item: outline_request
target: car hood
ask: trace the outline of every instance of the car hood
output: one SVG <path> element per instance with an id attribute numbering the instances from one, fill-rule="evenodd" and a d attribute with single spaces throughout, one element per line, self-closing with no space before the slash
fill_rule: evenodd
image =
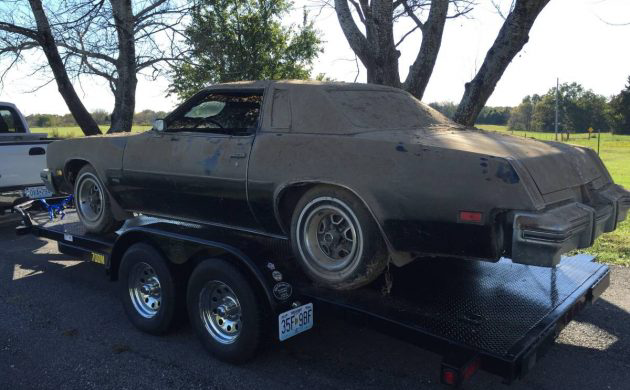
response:
<path id="1" fill-rule="evenodd" d="M 379 132 L 370 136 L 379 138 L 386 136 L 388 140 L 400 143 L 416 144 L 505 158 L 523 167 L 531 176 L 535 182 L 541 194 L 544 195 L 565 189 L 583 185 L 599 178 L 605 171 L 598 158 L 588 149 L 573 146 L 558 142 L 542 141 L 493 132 L 489 132 L 476 129 L 451 126 L 453 127 L 439 127 L 408 130 L 394 130 Z"/>

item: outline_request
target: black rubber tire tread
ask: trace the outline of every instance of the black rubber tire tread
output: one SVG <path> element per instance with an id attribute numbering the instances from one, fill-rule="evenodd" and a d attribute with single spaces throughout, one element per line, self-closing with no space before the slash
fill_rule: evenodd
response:
<path id="1" fill-rule="evenodd" d="M 180 298 L 178 294 L 182 289 L 176 285 L 173 273 L 169 266 L 168 260 L 165 259 L 160 252 L 150 245 L 145 243 L 136 243 L 128 248 L 125 252 L 122 258 L 119 269 L 118 285 L 119 293 L 123 306 L 127 316 L 134 326 L 144 332 L 156 335 L 164 334 L 170 330 L 174 322 L 175 315 L 178 311 L 178 304 L 183 306 Z M 161 305 L 157 314 L 151 318 L 146 318 L 140 315 L 134 307 L 129 293 L 128 284 L 129 273 L 133 266 L 139 262 L 144 262 L 148 264 L 155 270 L 160 282 L 162 297 Z"/>
<path id="2" fill-rule="evenodd" d="M 117 221 L 112 213 L 111 202 L 109 198 L 109 194 L 106 190 L 104 185 L 93 166 L 87 164 L 78 172 L 74 188 L 74 200 L 79 218 L 84 226 L 89 232 L 101 234 L 106 234 L 111 233 L 119 229 L 122 225 L 124 221 Z M 82 178 L 85 174 L 91 174 L 96 178 L 100 187 L 100 191 L 104 194 L 104 211 L 99 219 L 95 222 L 85 221 L 78 206 L 78 191 Z"/>
<path id="3" fill-rule="evenodd" d="M 260 301 L 256 298 L 256 294 L 250 283 L 240 269 L 224 259 L 208 259 L 200 263 L 194 270 L 189 280 L 187 292 L 187 301 L 189 320 L 203 346 L 214 356 L 223 361 L 235 364 L 243 363 L 252 359 L 258 351 L 261 343 L 263 327 L 263 320 Z M 199 297 L 205 283 L 212 280 L 221 281 L 230 287 L 237 297 L 241 306 L 241 314 L 242 328 L 238 338 L 232 344 L 222 344 L 216 341 L 207 331 L 201 319 L 199 309 Z"/>
<path id="4" fill-rule="evenodd" d="M 307 191 L 297 203 L 292 216 L 291 227 L 291 244 L 295 257 L 303 270 L 311 280 L 326 287 L 341 290 L 355 289 L 368 284 L 377 278 L 387 266 L 389 257 L 388 251 L 380 230 L 374 219 L 361 200 L 349 191 L 338 187 L 326 185 L 318 185 Z M 297 237 L 297 225 L 301 211 L 313 200 L 320 197 L 330 197 L 343 202 L 354 212 L 363 233 L 363 252 L 358 265 L 354 271 L 340 280 L 327 279 L 311 271 L 300 254 Z"/>

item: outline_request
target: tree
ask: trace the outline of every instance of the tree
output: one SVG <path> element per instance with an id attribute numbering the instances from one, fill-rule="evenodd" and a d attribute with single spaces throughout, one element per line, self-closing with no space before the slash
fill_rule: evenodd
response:
<path id="1" fill-rule="evenodd" d="M 519 105 L 511 110 L 510 116 L 508 122 L 508 128 L 511 130 L 523 130 L 528 131 L 532 130 L 533 115 L 535 106 L 540 100 L 540 96 L 535 94 L 532 96 L 526 96 Z"/>
<path id="2" fill-rule="evenodd" d="M 457 108 L 456 104 L 452 102 L 448 101 L 443 101 L 445 102 L 435 102 L 429 103 L 429 106 L 433 108 L 444 115 L 449 118 L 452 118 Z"/>
<path id="3" fill-rule="evenodd" d="M 341 28 L 351 48 L 367 70 L 367 82 L 386 85 L 405 89 L 421 100 L 429 81 L 440 49 L 446 19 L 462 16 L 472 10 L 473 1 L 463 0 L 371 0 L 335 0 L 334 5 Z M 399 73 L 399 61 L 400 53 L 398 48 L 402 42 L 418 29 L 423 34 L 417 55 L 409 70 L 406 80 L 402 82 Z M 402 35 L 396 43 L 394 36 L 394 24 L 403 18 L 410 18 L 414 23 L 414 27 Z M 452 3 L 454 11 L 450 16 L 448 12 Z M 361 24 L 362 28 L 358 26 L 355 17 Z"/>
<path id="4" fill-rule="evenodd" d="M 287 14 L 292 3 L 285 0 L 201 0 L 193 10 L 190 23 L 186 29 L 187 42 L 192 49 L 186 61 L 174 67 L 171 90 L 181 98 L 187 98 L 209 83 L 214 83 L 241 80 L 274 79 L 309 79 L 313 61 L 321 51 L 321 42 L 312 22 L 308 22 L 306 12 L 302 25 L 286 27 L 281 24 L 282 17 Z"/>
<path id="5" fill-rule="evenodd" d="M 187 0 L 77 0 L 49 1 L 43 4 L 41 0 L 5 0 L 0 7 L 0 56 L 11 57 L 10 68 L 19 63 L 26 51 L 41 50 L 45 55 L 48 65 L 36 64 L 34 73 L 50 70 L 61 94 L 74 118 L 86 135 L 99 134 L 101 129 L 87 111 L 75 91 L 72 80 L 81 82 L 81 76 L 96 76 L 106 80 L 114 96 L 115 103 L 111 118 L 110 131 L 130 131 L 135 107 L 135 94 L 138 74 L 144 74 L 148 77 L 156 78 L 164 71 L 165 66 L 177 61 L 181 53 L 179 44 L 182 39 L 180 27 L 187 10 Z"/>
<path id="6" fill-rule="evenodd" d="M 577 83 L 562 83 L 558 89 L 559 101 L 559 126 L 562 131 L 585 132 L 590 128 L 605 131 L 610 130 L 610 114 L 606 97 L 599 95 Z M 513 109 L 509 125 L 511 129 L 528 130 L 551 132 L 555 130 L 555 119 L 556 89 L 551 87 L 545 95 L 541 96 L 526 97 L 520 105 Z M 526 126 L 529 119 L 530 126 Z"/>
<path id="7" fill-rule="evenodd" d="M 506 125 L 510 117 L 511 107 L 493 107 L 485 106 L 481 111 L 475 123 L 481 124 L 500 125 Z"/>
<path id="8" fill-rule="evenodd" d="M 529 32 L 539 14 L 550 0 L 513 0 L 511 9 L 502 26 L 495 41 L 487 53 L 483 63 L 473 80 L 465 84 L 465 90 L 453 120 L 463 125 L 472 126 L 480 112 L 495 89 L 496 85 L 511 62 L 529 40 Z"/>
<path id="9" fill-rule="evenodd" d="M 630 76 L 628 79 L 628 83 L 622 91 L 618 95 L 614 96 L 610 104 L 614 132 L 621 134 L 630 134 Z"/>
<path id="10" fill-rule="evenodd" d="M 0 8 L 2 20 L 0 22 L 0 45 L 0 56 L 7 55 L 14 55 L 14 58 L 7 69 L 3 72 L 3 77 L 14 64 L 21 58 L 22 52 L 38 48 L 42 50 L 48 62 L 51 71 L 57 84 L 58 89 L 74 118 L 86 135 L 100 134 L 100 129 L 83 104 L 77 94 L 65 68 L 65 61 L 58 49 L 55 37 L 41 0 L 27 0 L 32 14 L 28 15 L 24 10 L 17 10 L 22 5 L 20 1 L 7 2 Z M 19 23 L 18 19 L 22 20 L 27 19 L 24 23 Z"/>

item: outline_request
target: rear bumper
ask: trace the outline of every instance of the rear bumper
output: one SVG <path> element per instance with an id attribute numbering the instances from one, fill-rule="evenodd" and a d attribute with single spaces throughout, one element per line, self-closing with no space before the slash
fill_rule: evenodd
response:
<path id="1" fill-rule="evenodd" d="M 613 231 L 619 222 L 623 221 L 627 216 L 630 205 L 630 193 L 617 185 L 611 185 L 603 190 L 594 192 L 594 198 L 591 205 L 576 202 L 567 204 L 541 212 L 513 212 L 512 260 L 517 263 L 541 266 L 556 266 L 560 261 L 561 255 L 572 250 L 590 247 L 601 233 Z"/>

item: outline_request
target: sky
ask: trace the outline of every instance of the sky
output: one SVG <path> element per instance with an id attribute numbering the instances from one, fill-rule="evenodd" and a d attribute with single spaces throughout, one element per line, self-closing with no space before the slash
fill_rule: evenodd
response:
<path id="1" fill-rule="evenodd" d="M 509 66 L 487 104 L 493 106 L 513 106 L 518 104 L 524 96 L 535 93 L 542 94 L 554 86 L 558 77 L 561 82 L 578 82 L 587 88 L 606 96 L 616 94 L 624 87 L 630 74 L 630 0 L 551 0 L 537 19 L 530 33 L 530 41 Z M 490 0 L 477 0 L 477 5 L 467 18 L 450 19 L 446 24 L 441 50 L 423 101 L 459 101 L 464 91 L 464 84 L 473 78 L 477 68 L 481 65 L 503 22 L 492 6 Z M 314 63 L 313 74 L 323 73 L 339 81 L 366 82 L 366 71 L 361 65 L 357 78 L 357 65 L 332 9 L 318 9 L 316 0 L 295 0 L 293 12 L 283 22 L 287 24 L 300 22 L 304 5 L 314 20 L 324 42 L 324 51 Z M 34 54 L 8 74 L 0 91 L 0 101 L 14 102 L 25 115 L 36 113 L 48 113 L 63 114 L 69 112 L 54 83 L 32 92 L 49 78 L 31 75 L 31 65 L 42 60 L 42 54 Z M 177 97 L 167 97 L 168 79 L 164 77 L 153 82 L 140 76 L 137 91 L 136 111 L 147 109 L 158 111 L 170 111 L 177 106 Z M 75 85 L 88 110 L 102 109 L 112 111 L 113 97 L 107 85 L 98 78 L 89 78 Z M 400 73 L 403 80 L 417 53 L 420 43 L 420 33 L 416 32 L 408 37 L 400 47 Z M 400 37 L 413 25 L 407 20 L 395 25 L 395 37 Z M 511 0 L 499 0 L 506 8 Z"/>

